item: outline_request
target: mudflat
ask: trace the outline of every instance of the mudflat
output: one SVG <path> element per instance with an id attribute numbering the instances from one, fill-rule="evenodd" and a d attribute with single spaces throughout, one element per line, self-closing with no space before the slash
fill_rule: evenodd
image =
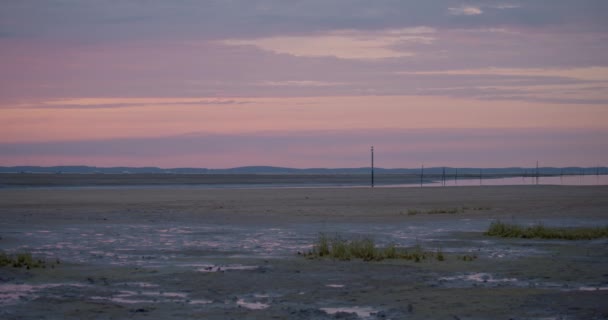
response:
<path id="1" fill-rule="evenodd" d="M 0 267 L 0 319 L 58 318 L 120 319 L 125 318 L 170 319 L 512 319 L 608 319 L 608 239 L 578 241 L 498 238 L 482 235 L 492 221 L 567 227 L 608 225 L 608 186 L 500 186 L 404 188 L 313 188 L 223 189 L 164 186 L 148 188 L 124 187 L 0 189 L 0 249 L 7 254 L 26 252 L 51 262 L 47 268 Z M 418 262 L 402 260 L 363 261 L 355 260 L 310 259 L 301 254 L 311 249 L 320 232 L 348 239 L 372 237 L 378 246 L 419 247 L 446 255 L 444 261 L 429 259 Z"/>

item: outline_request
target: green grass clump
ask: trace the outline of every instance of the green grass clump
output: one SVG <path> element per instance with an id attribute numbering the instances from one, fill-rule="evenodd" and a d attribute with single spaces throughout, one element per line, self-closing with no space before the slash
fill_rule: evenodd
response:
<path id="1" fill-rule="evenodd" d="M 461 206 L 463 207 L 458 207 L 442 208 L 432 209 L 425 211 L 420 210 L 416 209 L 408 209 L 407 212 L 408 215 L 429 214 L 457 214 L 464 213 L 467 211 L 477 211 L 490 210 L 490 207 L 473 207 Z"/>
<path id="2" fill-rule="evenodd" d="M 427 211 L 427 214 L 451 214 L 464 213 L 464 209 L 460 208 L 444 208 L 440 209 L 435 209 Z"/>
<path id="3" fill-rule="evenodd" d="M 437 260 L 439 261 L 443 261 L 445 260 L 445 256 L 444 256 L 442 251 L 441 250 L 441 249 L 437 251 L 436 256 Z"/>
<path id="4" fill-rule="evenodd" d="M 429 214 L 451 214 L 464 213 L 464 209 L 460 208 L 440 208 L 438 209 L 433 209 L 426 211 L 419 210 L 415 209 L 408 209 L 407 213 L 408 215 Z"/>
<path id="5" fill-rule="evenodd" d="M 351 240 L 346 240 L 338 236 L 330 237 L 324 234 L 320 234 L 313 246 L 312 250 L 304 254 L 309 258 L 330 258 L 340 260 L 360 259 L 364 261 L 380 261 L 386 259 L 398 259 L 411 260 L 417 262 L 434 259 L 444 262 L 445 258 L 441 250 L 435 252 L 425 251 L 419 246 L 409 249 L 399 248 L 392 244 L 385 247 L 377 247 L 373 239 L 369 238 L 362 238 Z"/>
<path id="6" fill-rule="evenodd" d="M 473 254 L 471 255 L 469 255 L 457 256 L 457 259 L 464 261 L 469 261 L 467 262 L 473 261 L 477 259 L 477 255 Z"/>
<path id="7" fill-rule="evenodd" d="M 42 259 L 34 259 L 30 253 L 18 253 L 14 255 L 10 255 L 0 252 L 0 267 L 5 267 L 24 268 L 28 269 L 37 268 L 46 268 L 48 264 L 51 268 L 55 268 L 53 263 L 47 263 L 47 261 Z M 59 264 L 59 260 L 57 260 L 55 264 Z"/>
<path id="8" fill-rule="evenodd" d="M 514 224 L 504 223 L 499 220 L 491 223 L 484 235 L 511 238 L 529 238 L 552 239 L 575 240 L 585 240 L 608 237 L 608 226 L 600 227 L 583 227 L 569 228 L 547 227 L 539 223 L 535 225 L 527 227 Z"/>
<path id="9" fill-rule="evenodd" d="M 413 215 L 422 214 L 423 212 L 419 210 L 413 209 L 408 209 L 407 213 L 409 214 L 407 215 Z"/>

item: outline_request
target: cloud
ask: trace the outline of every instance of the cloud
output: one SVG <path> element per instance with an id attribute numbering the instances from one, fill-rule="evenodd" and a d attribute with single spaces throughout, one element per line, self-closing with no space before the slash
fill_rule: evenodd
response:
<path id="1" fill-rule="evenodd" d="M 480 15 L 484 13 L 483 8 L 497 9 L 501 10 L 510 9 L 520 8 L 520 5 L 510 4 L 499 4 L 495 5 L 481 5 L 475 6 L 469 5 L 465 5 L 458 7 L 449 7 L 447 12 L 451 15 L 462 16 L 471 16 Z"/>
<path id="2" fill-rule="evenodd" d="M 493 8 L 502 10 L 507 9 L 514 9 L 522 7 L 520 6 L 522 5 L 512 4 L 499 4 L 491 7 Z"/>
<path id="3" fill-rule="evenodd" d="M 515 26 L 549 26 L 574 24 L 596 30 L 606 30 L 605 14 L 608 2 L 600 0 L 546 0 L 526 1 L 516 0 L 474 1 L 458 0 L 410 1 L 380 0 L 370 1 L 334 1 L 312 0 L 302 1 L 252 0 L 208 1 L 167 1 L 152 0 L 143 5 L 138 0 L 125 0 L 108 5 L 106 1 L 47 0 L 43 1 L 24 0 L 20 1 L 3 1 L 0 13 L 1 32 L 15 37 L 78 40 L 88 42 L 122 41 L 160 38 L 190 40 L 247 39 L 292 34 L 299 34 L 340 29 L 352 29 L 375 30 L 393 27 L 409 27 L 419 25 L 428 25 L 438 28 L 450 28 L 474 25 L 478 27 Z M 445 12 L 456 15 L 477 15 L 488 12 L 491 19 L 445 19 Z M 497 11 L 511 11 L 518 6 L 517 14 Z"/>
<path id="4" fill-rule="evenodd" d="M 344 82 L 329 82 L 325 81 L 303 80 L 287 80 L 283 81 L 265 81 L 258 85 L 264 86 L 268 86 L 289 87 L 293 86 L 296 87 L 330 87 L 348 85 Z"/>
<path id="5" fill-rule="evenodd" d="M 608 101 L 608 67 L 552 68 L 504 68 L 488 67 L 490 68 L 437 70 L 429 71 L 404 71 L 396 73 L 407 79 L 418 79 L 418 83 L 426 84 L 418 87 L 416 93 L 423 95 L 440 95 L 454 97 L 462 97 L 496 101 L 501 100 L 506 100 L 560 104 L 574 104 L 605 105 Z"/>
<path id="6" fill-rule="evenodd" d="M 608 131 L 588 129 L 576 130 L 552 129 L 392 129 L 307 131 L 237 134 L 205 134 L 197 133 L 165 137 L 21 143 L 0 143 L 0 161 L 5 164 L 55 165 L 61 163 L 69 163 L 106 166 L 124 165 L 174 167 L 188 166 L 218 168 L 251 165 L 269 165 L 299 167 L 359 167 L 368 165 L 369 145 L 375 145 L 377 165 L 383 167 L 418 167 L 422 162 L 430 166 L 515 166 L 531 164 L 537 159 L 548 165 L 595 165 L 597 160 L 607 158 L 608 150 L 603 147 L 608 136 Z"/>
<path id="7" fill-rule="evenodd" d="M 469 16 L 476 15 L 481 15 L 483 12 L 480 7 L 470 6 L 462 6 L 460 7 L 452 7 L 448 8 L 448 10 L 449 14 L 454 15 L 465 15 Z"/>
<path id="8" fill-rule="evenodd" d="M 47 12 L 54 0 L 50 0 L 38 8 L 33 0 L 7 3 L 0 14 L 0 22 L 13 15 L 11 25 L 27 29 L 25 21 L 31 22 L 29 30 L 46 33 L 33 40 L 3 39 L 0 43 L 0 87 L 1 105 L 23 101 L 70 97 L 277 97 L 377 95 L 409 95 L 422 90 L 465 85 L 496 85 L 510 81 L 519 85 L 537 86 L 562 80 L 542 74 L 532 75 L 507 73 L 507 69 L 561 67 L 608 66 L 606 32 L 585 32 L 587 23 L 595 21 L 589 11 L 590 5 L 555 0 L 555 5 L 541 7 L 544 0 L 525 2 L 514 0 L 479 1 L 451 0 L 420 2 L 383 0 L 373 1 L 334 1 L 328 6 L 322 0 L 301 1 L 289 5 L 281 1 L 210 1 L 205 7 L 192 2 L 165 3 L 158 1 L 142 7 L 142 19 L 137 17 L 134 0 L 124 0 L 124 11 L 107 8 L 92 8 L 77 1 L 59 10 Z M 475 70 L 490 66 L 503 69 L 474 75 L 411 77 L 389 75 L 396 70 L 426 71 L 431 70 Z M 110 27 L 117 36 L 134 32 L 158 32 L 152 41 L 134 33 L 134 41 L 98 42 Z M 107 16 L 125 17 L 122 23 L 108 23 L 86 34 L 91 40 L 83 45 L 71 32 L 89 32 L 92 24 Z M 463 4 L 479 7 L 483 14 L 472 18 L 464 16 L 446 16 L 448 7 L 458 7 Z M 136 107 L 136 105 L 104 102 L 94 106 L 65 105 L 63 109 L 90 108 L 104 109 Z M 28 1 L 33 7 L 22 10 L 22 16 L 11 13 L 11 6 Z M 51 41 L 64 20 L 67 25 L 63 33 L 70 41 Z M 71 11 L 85 8 L 88 13 L 80 16 Z M 519 9 L 497 9 L 511 7 L 510 3 L 523 4 Z M 188 27 L 197 32 L 194 38 L 184 29 Z M 190 15 L 208 14 L 194 21 Z M 565 9 L 570 9 L 571 16 L 564 16 Z M 569 27 L 576 24 L 582 28 L 575 30 Z M 254 4 L 265 4 L 263 11 Z M 180 33 L 169 38 L 167 32 Z M 221 40 L 234 41 L 230 46 Z M 65 14 L 65 20 L 58 17 L 59 13 Z M 78 25 L 77 17 L 84 17 Z"/>
<path id="9" fill-rule="evenodd" d="M 13 108 L 46 109 L 104 109 L 127 108 L 145 107 L 154 106 L 170 106 L 175 107 L 193 105 L 237 105 L 250 103 L 248 101 L 228 99 L 194 99 L 182 98 L 172 99 L 160 98 L 156 99 L 150 98 L 124 98 L 120 99 L 108 98 L 92 99 L 90 98 L 84 99 L 53 100 L 40 104 L 18 104 L 11 107 Z M 121 101 L 119 102 L 112 102 L 114 101 Z M 11 108 L 10 106 L 4 108 Z"/>
<path id="10" fill-rule="evenodd" d="M 432 36 L 435 30 L 429 27 L 412 27 L 414 28 L 387 29 L 376 31 L 348 30 L 335 30 L 319 34 L 296 36 L 282 36 L 252 39 L 227 39 L 220 42 L 225 45 L 234 46 L 254 46 L 263 50 L 281 54 L 288 54 L 301 57 L 333 57 L 343 59 L 368 60 L 407 57 L 414 56 L 413 52 L 398 50 L 396 46 L 405 43 L 430 44 L 436 39 Z"/>
<path id="11" fill-rule="evenodd" d="M 608 67 L 601 67 L 596 67 L 562 68 L 498 68 L 494 67 L 474 69 L 441 70 L 433 71 L 419 71 L 409 72 L 411 71 L 398 72 L 398 74 L 423 75 L 444 75 L 467 76 L 482 76 L 486 75 L 501 76 L 539 77 L 558 77 L 569 78 L 586 81 L 608 81 Z"/>

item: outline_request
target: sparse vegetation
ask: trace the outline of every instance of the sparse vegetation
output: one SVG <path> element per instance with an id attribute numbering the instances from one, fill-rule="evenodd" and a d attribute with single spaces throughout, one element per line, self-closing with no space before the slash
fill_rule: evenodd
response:
<path id="1" fill-rule="evenodd" d="M 491 236 L 514 238 L 529 238 L 552 239 L 577 240 L 585 240 L 608 237 L 608 226 L 600 227 L 582 227 L 570 228 L 548 227 L 541 224 L 540 223 L 529 227 L 513 224 L 505 223 L 499 220 L 491 223 L 484 235 Z"/>
<path id="2" fill-rule="evenodd" d="M 10 255 L 0 252 L 0 267 L 5 267 L 24 268 L 28 269 L 37 268 L 47 268 L 47 266 L 54 268 L 56 264 L 60 263 L 58 259 L 54 262 L 48 262 L 43 259 L 34 259 L 30 253 L 18 253 L 14 255 Z"/>
<path id="3" fill-rule="evenodd" d="M 422 211 L 414 209 L 408 209 L 407 213 L 409 214 L 407 215 L 415 215 L 423 213 Z"/>
<path id="4" fill-rule="evenodd" d="M 465 261 L 473 261 L 477 259 L 477 255 L 473 254 L 469 255 L 457 256 L 457 259 Z"/>
<path id="5" fill-rule="evenodd" d="M 490 210 L 490 207 L 471 207 L 463 206 L 461 207 L 441 208 L 435 209 L 431 209 L 426 211 L 415 209 L 408 209 L 407 212 L 408 215 L 429 214 L 455 214 L 464 213 L 467 211 L 475 211 Z"/>
<path id="6" fill-rule="evenodd" d="M 430 210 L 425 213 L 429 214 L 451 214 L 464 213 L 464 211 L 462 208 L 458 208 L 454 207 L 456 208 L 452 208 L 434 209 Z"/>
<path id="7" fill-rule="evenodd" d="M 312 259 L 317 258 L 328 258 L 342 260 L 360 259 L 366 261 L 380 261 L 386 259 L 403 259 L 418 262 L 435 259 L 439 261 L 444 261 L 445 257 L 441 249 L 436 252 L 425 251 L 418 245 L 412 248 L 400 248 L 392 244 L 382 248 L 376 246 L 374 240 L 370 238 L 363 238 L 352 240 L 346 240 L 338 236 L 329 237 L 325 234 L 320 234 L 314 245 L 312 250 L 306 253 L 305 256 Z"/>
<path id="8" fill-rule="evenodd" d="M 445 259 L 445 258 L 441 249 L 439 249 L 436 254 L 436 257 L 438 261 L 444 261 Z"/>

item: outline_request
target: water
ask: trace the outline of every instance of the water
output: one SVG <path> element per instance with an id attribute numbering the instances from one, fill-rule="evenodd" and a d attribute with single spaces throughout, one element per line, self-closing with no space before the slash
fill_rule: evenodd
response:
<path id="1" fill-rule="evenodd" d="M 370 236 L 381 246 L 393 243 L 398 246 L 409 247 L 419 244 L 429 250 L 441 249 L 446 252 L 469 252 L 495 259 L 511 258 L 533 254 L 544 254 L 531 246 L 515 246 L 494 238 L 460 240 L 454 233 L 483 232 L 493 220 L 489 218 L 471 218 L 451 216 L 441 220 L 415 220 L 405 219 L 401 222 L 383 223 L 360 223 L 344 222 L 328 224 L 320 222 L 296 223 L 271 225 L 208 223 L 193 224 L 177 222 L 169 225 L 130 223 L 125 224 L 55 225 L 14 225 L 9 222 L 0 223 L 0 229 L 12 231 L 3 233 L 3 238 L 20 240 L 0 242 L 0 250 L 10 253 L 17 252 L 31 252 L 34 256 L 70 262 L 103 265 L 134 265 L 144 267 L 157 267 L 172 266 L 206 273 L 223 272 L 239 272 L 257 270 L 260 266 L 248 263 L 242 264 L 231 262 L 231 258 L 274 258 L 291 257 L 311 249 L 320 231 L 330 236 L 338 235 L 346 239 Z M 548 224 L 555 225 L 588 226 L 607 221 L 589 221 L 577 219 L 555 218 Z M 544 240 L 529 240 L 525 243 L 540 242 Z M 532 221 L 518 221 L 525 224 Z"/>
<path id="2" fill-rule="evenodd" d="M 522 177 L 485 178 L 467 179 L 460 179 L 448 178 L 445 182 L 437 181 L 422 184 L 425 187 L 437 187 L 446 186 L 450 187 L 465 186 L 496 186 L 519 185 L 553 185 L 576 186 L 591 186 L 608 185 L 608 175 L 567 175 L 563 176 L 548 176 L 536 178 L 537 177 Z M 420 187 L 420 184 L 400 184 L 398 185 L 388 185 L 380 187 Z"/>
<path id="3" fill-rule="evenodd" d="M 35 189 L 72 190 L 89 189 L 98 190 L 129 189 L 181 189 L 185 190 L 196 189 L 269 189 L 300 188 L 304 189 L 313 188 L 365 188 L 369 187 L 368 182 L 358 182 L 348 183 L 328 182 L 310 183 L 305 182 L 283 183 L 275 183 L 271 182 L 258 184 L 244 183 L 186 184 L 120 185 L 107 185 L 55 186 L 10 186 L 0 184 L 0 189 Z M 423 187 L 460 186 L 490 186 L 513 185 L 548 185 L 581 186 L 608 185 L 608 175 L 566 175 L 560 176 L 528 177 L 520 176 L 516 177 L 490 178 L 492 177 L 472 178 L 469 177 L 456 179 L 452 176 L 447 178 L 443 183 L 440 178 L 431 182 L 424 182 Z M 420 182 L 404 183 L 385 183 L 378 179 L 375 186 L 382 188 L 409 187 L 420 187 Z M 438 175 L 433 175 L 434 179 Z M 425 177 L 426 180 L 431 177 Z"/>

